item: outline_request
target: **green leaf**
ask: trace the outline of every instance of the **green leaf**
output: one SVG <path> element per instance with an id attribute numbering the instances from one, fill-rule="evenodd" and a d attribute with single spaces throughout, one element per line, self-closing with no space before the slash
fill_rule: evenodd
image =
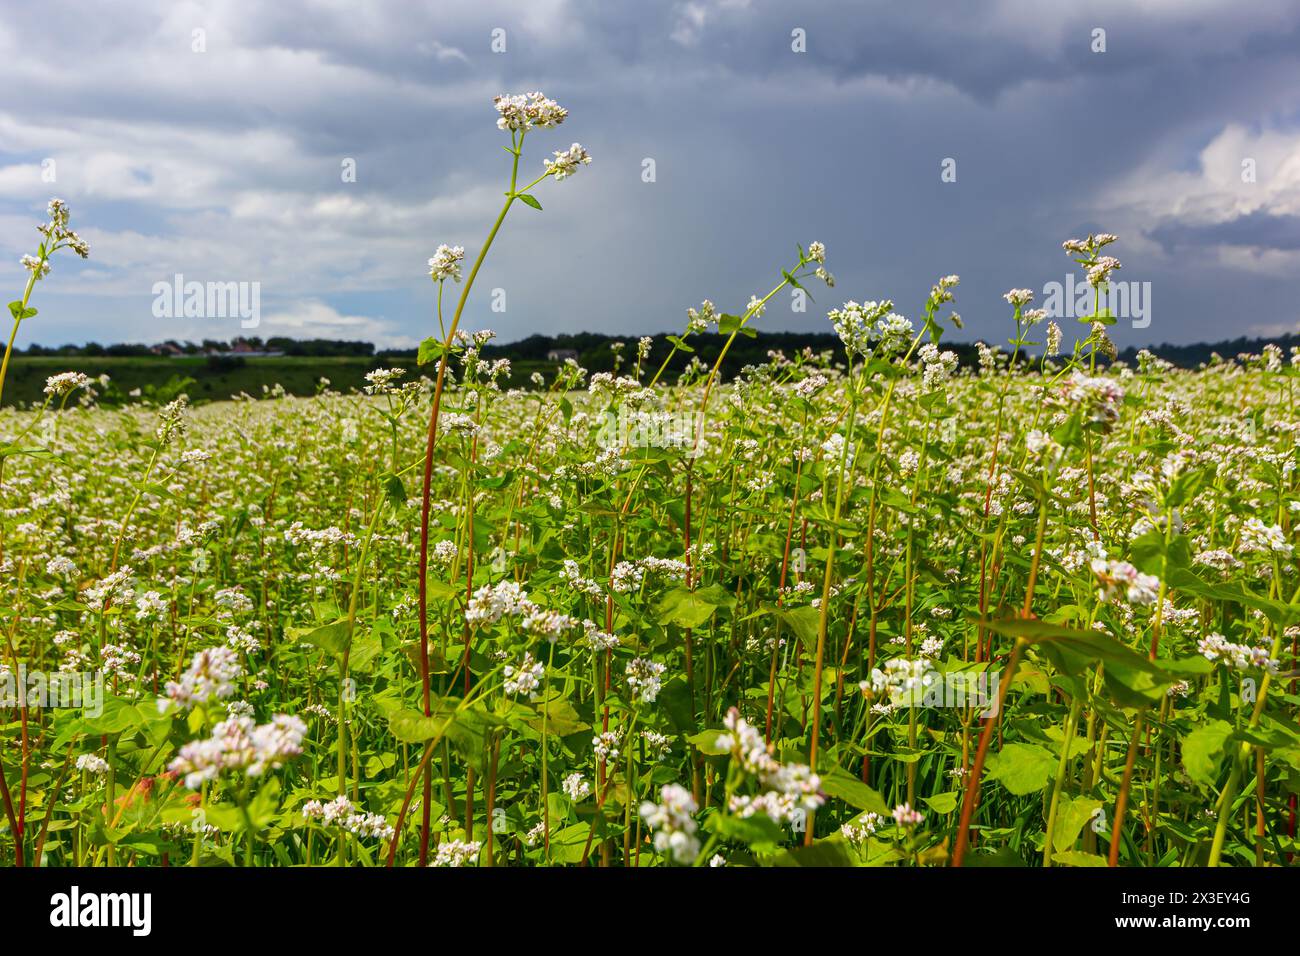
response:
<path id="1" fill-rule="evenodd" d="M 1020 638 L 1030 643 L 1063 647 L 1088 659 L 1114 663 L 1157 676 L 1168 676 L 1144 655 L 1140 654 L 1111 637 L 1093 630 L 1085 630 L 1047 623 L 1039 620 L 1007 619 L 987 619 L 980 622 L 986 627 L 996 632 Z"/>
<path id="2" fill-rule="evenodd" d="M 352 624 L 348 619 L 344 618 L 334 622 L 311 629 L 299 628 L 288 628 L 289 636 L 298 641 L 322 648 L 332 654 L 341 655 L 350 648 L 352 637 Z"/>
<path id="3" fill-rule="evenodd" d="M 527 205 L 538 210 L 542 210 L 542 206 L 536 198 L 530 194 L 517 194 L 516 197 Z"/>
<path id="4" fill-rule="evenodd" d="M 144 489 L 149 493 L 157 497 L 167 500 L 178 500 L 176 496 L 165 486 L 159 483 L 151 482 L 144 485 Z"/>
<path id="5" fill-rule="evenodd" d="M 139 705 L 118 697 L 106 696 L 102 705 L 100 716 L 84 718 L 81 725 L 85 732 L 93 734 L 115 734 L 144 727 L 149 722 L 149 718 Z"/>
<path id="6" fill-rule="evenodd" d="M 428 337 L 420 342 L 418 349 L 417 360 L 418 364 L 423 366 L 441 358 L 444 352 L 444 342 L 434 337 Z"/>
<path id="7" fill-rule="evenodd" d="M 718 748 L 717 743 L 719 738 L 725 734 L 726 730 L 716 729 L 702 731 L 686 737 L 686 740 L 703 754 L 711 756 L 718 756 L 730 753 L 730 748 Z"/>
<path id="8" fill-rule="evenodd" d="M 551 838 L 550 847 L 551 861 L 561 864 L 576 864 L 580 862 L 588 845 L 587 840 L 591 824 L 585 822 L 581 822 L 566 827 L 558 832 Z M 593 841 L 592 846 L 597 845 L 599 841 Z"/>
<path id="9" fill-rule="evenodd" d="M 1194 496 L 1206 477 L 1206 471 L 1197 469 L 1180 474 L 1171 482 L 1169 491 L 1165 498 L 1165 505 L 1172 508 L 1181 506 Z"/>
<path id="10" fill-rule="evenodd" d="M 1232 725 L 1222 720 L 1211 720 L 1184 738 L 1181 747 L 1184 767 L 1192 780 L 1203 787 L 1211 787 L 1215 783 L 1222 759 L 1224 748 L 1233 731 Z"/>
<path id="11" fill-rule="evenodd" d="M 988 778 L 999 782 L 1014 795 L 1023 796 L 1042 790 L 1047 784 L 1055 769 L 1057 760 L 1046 748 L 1037 745 L 1017 743 L 1009 743 L 1004 746 L 1000 752 L 988 758 Z"/>
<path id="12" fill-rule="evenodd" d="M 1132 667 L 1125 663 L 1108 662 L 1104 665 L 1103 676 L 1105 685 L 1112 699 L 1123 707 L 1144 708 L 1159 702 L 1172 680 L 1168 675 L 1155 676 L 1149 670 Z"/>
<path id="13" fill-rule="evenodd" d="M 260 787 L 248 806 L 248 812 L 254 832 L 259 832 L 269 826 L 274 820 L 279 805 L 280 787 L 279 780 L 272 776 Z"/>
<path id="14" fill-rule="evenodd" d="M 716 590 L 706 589 L 692 591 L 684 587 L 677 587 L 665 594 L 658 607 L 657 620 L 659 624 L 674 624 L 684 628 L 696 628 L 712 617 L 718 607 L 723 606 L 731 598 L 723 592 L 721 597 Z"/>
<path id="15" fill-rule="evenodd" d="M 360 637 L 355 637 L 350 646 L 349 665 L 350 669 L 364 672 L 383 650 L 382 640 L 379 634 L 373 630 L 369 630 Z"/>
<path id="16" fill-rule="evenodd" d="M 1200 654 L 1189 658 L 1163 659 L 1158 662 L 1164 670 L 1176 675 L 1201 676 L 1211 673 L 1214 668 L 1214 663 Z"/>
<path id="17" fill-rule="evenodd" d="M 1207 600 L 1231 602 L 1259 610 L 1280 628 L 1288 626 L 1300 616 L 1300 607 L 1286 604 L 1263 597 L 1248 590 L 1239 583 L 1234 586 L 1226 584 L 1211 584 L 1185 568 L 1179 568 L 1170 572 L 1167 584 L 1172 588 L 1190 593 Z"/>
<path id="18" fill-rule="evenodd" d="M 407 708 L 402 708 L 388 713 L 389 731 L 400 741 L 411 743 L 421 743 L 442 736 L 451 725 L 454 715 L 436 713 L 428 717 L 419 711 Z"/>
<path id="19" fill-rule="evenodd" d="M 744 818 L 715 813 L 708 821 L 708 828 L 723 838 L 741 841 L 757 852 L 774 852 L 786 836 L 781 827 L 765 814 L 760 813 Z"/>
<path id="20" fill-rule="evenodd" d="M 400 477 L 392 473 L 385 473 L 381 479 L 386 494 L 390 502 L 396 506 L 403 506 L 407 499 L 406 491 Z"/>
<path id="21" fill-rule="evenodd" d="M 10 455 L 20 455 L 38 459 L 53 459 L 62 460 L 62 457 L 46 448 L 38 447 L 23 447 L 16 444 L 0 445 L 0 459 Z"/>
<path id="22" fill-rule="evenodd" d="M 780 867 L 853 867 L 858 865 L 843 842 L 837 841 L 821 840 L 809 846 L 802 846 L 789 849 L 772 861 L 772 865 Z"/>
<path id="23" fill-rule="evenodd" d="M 678 675 L 664 684 L 657 701 L 662 712 L 667 716 L 669 723 L 677 734 L 684 734 L 698 726 L 694 718 L 691 692 L 684 676 Z"/>
<path id="24" fill-rule="evenodd" d="M 1108 867 L 1108 861 L 1102 856 L 1079 851 L 1055 852 L 1052 857 L 1053 862 L 1075 867 Z"/>
<path id="25" fill-rule="evenodd" d="M 858 810 L 869 811 L 884 815 L 889 813 L 889 809 L 880 793 L 841 769 L 837 768 L 821 776 L 822 791 L 829 796 L 842 800 Z"/>
<path id="26" fill-rule="evenodd" d="M 1064 447 L 1081 447 L 1084 443 L 1084 436 L 1080 412 L 1075 411 L 1067 420 L 1052 432 L 1052 437 L 1056 442 Z"/>
<path id="27" fill-rule="evenodd" d="M 811 606 L 803 606 L 798 608 L 788 609 L 783 608 L 777 611 L 779 619 L 786 624 L 799 639 L 806 649 L 814 650 L 817 644 L 820 627 L 820 610 Z"/>
<path id="28" fill-rule="evenodd" d="M 1063 794 L 1058 805 L 1052 841 L 1054 853 L 1053 860 L 1057 860 L 1057 854 L 1068 851 L 1070 846 L 1078 839 L 1079 833 L 1102 805 L 1102 801 L 1084 796 L 1071 797 Z"/>
<path id="29" fill-rule="evenodd" d="M 957 806 L 958 796 L 955 790 L 930 796 L 924 797 L 924 801 L 935 813 L 945 815 L 953 812 Z"/>
<path id="30" fill-rule="evenodd" d="M 756 337 L 757 332 L 747 324 L 743 324 L 743 317 L 730 314 L 719 314 L 718 319 L 718 333 L 728 335 L 738 333 L 752 338 Z"/>
<path id="31" fill-rule="evenodd" d="M 568 700 L 557 696 L 544 703 L 538 703 L 538 709 L 544 711 L 546 732 L 550 735 L 562 737 L 591 729 L 591 725 L 581 719 L 577 711 Z M 543 715 L 539 713 L 536 717 L 528 721 L 528 725 L 539 733 L 543 731 Z"/>

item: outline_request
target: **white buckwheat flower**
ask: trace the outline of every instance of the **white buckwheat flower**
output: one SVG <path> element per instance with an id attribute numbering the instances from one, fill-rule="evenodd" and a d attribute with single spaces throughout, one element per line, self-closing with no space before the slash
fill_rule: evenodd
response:
<path id="1" fill-rule="evenodd" d="M 580 165 L 589 165 L 592 161 L 587 150 L 578 143 L 574 143 L 566 150 L 560 150 L 554 151 L 555 160 L 544 160 L 544 164 L 548 172 L 557 182 L 567 178 L 575 173 Z"/>
<path id="2" fill-rule="evenodd" d="M 500 130 L 525 131 L 535 128 L 552 128 L 561 124 L 567 116 L 567 111 L 540 92 L 535 91 L 526 94 L 500 95 L 494 98 L 494 105 L 499 114 L 497 125 Z"/>
<path id="3" fill-rule="evenodd" d="M 525 653 L 523 660 L 518 666 L 509 665 L 504 668 L 503 674 L 505 678 L 503 688 L 508 697 L 522 694 L 531 696 L 539 686 L 544 675 L 544 665 L 534 659 L 530 653 Z"/>
<path id="4" fill-rule="evenodd" d="M 183 673 L 179 682 L 167 682 L 166 687 L 167 696 L 174 702 L 186 709 L 232 696 L 235 690 L 234 682 L 243 672 L 237 652 L 228 647 L 216 647 L 196 653 L 189 668 Z"/>
<path id="5" fill-rule="evenodd" d="M 695 835 L 698 827 L 692 815 L 698 811 L 698 807 L 689 790 L 677 784 L 667 784 L 661 790 L 660 804 L 645 800 L 640 807 L 640 816 L 654 833 L 654 846 L 658 852 L 671 854 L 672 859 L 678 863 L 692 863 L 700 851 L 700 844 Z"/>
<path id="6" fill-rule="evenodd" d="M 575 772 L 565 777 L 562 783 L 562 791 L 575 803 L 580 802 L 591 794 L 591 787 L 589 782 L 585 780 L 581 773 Z"/>
<path id="7" fill-rule="evenodd" d="M 428 264 L 431 278 L 437 281 L 444 281 L 449 278 L 457 282 L 461 281 L 461 264 L 464 258 L 465 252 L 464 247 L 441 244 L 437 247 L 434 257 L 428 259 Z"/>

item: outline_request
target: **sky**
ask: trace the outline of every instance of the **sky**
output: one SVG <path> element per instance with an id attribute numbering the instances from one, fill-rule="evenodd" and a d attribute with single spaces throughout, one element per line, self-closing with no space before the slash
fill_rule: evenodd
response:
<path id="1" fill-rule="evenodd" d="M 826 311 L 849 299 L 894 299 L 898 311 L 915 318 L 936 278 L 956 272 L 963 340 L 1004 341 L 1012 332 L 1004 291 L 1029 287 L 1041 305 L 1076 267 L 1060 248 L 1063 239 L 1110 231 L 1130 300 L 1112 333 L 1121 346 L 1279 334 L 1300 329 L 1300 9 L 1295 0 L 967 0 L 891 2 L 758 0 L 542 0 L 476 3 L 120 0 L 110 5 L 46 0 L 39 9 L 0 0 L 0 260 L 17 299 L 49 197 L 63 197 L 91 251 L 88 262 L 62 252 L 31 299 L 40 315 L 22 323 L 18 345 L 279 336 L 359 339 L 406 347 L 437 331 L 435 289 L 425 262 L 443 242 L 478 255 L 509 181 L 508 135 L 495 128 L 494 95 L 540 89 L 570 111 L 562 127 L 528 134 L 520 168 L 533 179 L 553 152 L 580 141 L 594 159 L 571 178 L 537 186 L 541 212 L 516 202 L 489 252 L 462 322 L 510 341 L 536 332 L 595 331 L 628 336 L 681 330 L 687 308 L 708 297 L 729 312 L 776 285 L 803 243 L 825 242 L 835 288 L 809 286 L 814 302 L 774 298 L 757 328 L 829 331 Z M 246 283 L 259 294 L 256 329 L 236 317 L 155 315 L 178 273 L 189 283 Z"/>

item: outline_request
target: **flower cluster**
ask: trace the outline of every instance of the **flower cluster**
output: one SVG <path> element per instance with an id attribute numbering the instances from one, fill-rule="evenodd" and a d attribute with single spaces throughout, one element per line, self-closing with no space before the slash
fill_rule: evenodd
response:
<path id="1" fill-rule="evenodd" d="M 308 801 L 302 808 L 304 818 L 315 820 L 328 827 L 338 827 L 360 837 L 388 840 L 392 838 L 395 831 L 382 814 L 361 811 L 345 796 L 339 796 L 333 800 L 323 803 L 317 800 Z"/>
<path id="2" fill-rule="evenodd" d="M 661 688 L 661 678 L 667 668 L 664 664 L 641 658 L 635 658 L 626 665 L 626 680 L 632 701 L 641 704 L 654 703 Z"/>
<path id="3" fill-rule="evenodd" d="M 528 599 L 527 591 L 518 583 L 508 580 L 492 585 L 484 585 L 475 592 L 468 603 L 465 614 L 466 621 L 471 628 L 477 629 L 495 624 L 508 617 L 516 619 L 521 630 L 527 634 L 543 637 L 552 642 L 556 641 L 560 635 L 581 626 L 581 622 L 565 614 L 540 607 Z"/>
<path id="4" fill-rule="evenodd" d="M 828 315 L 834 329 L 850 355 L 867 356 L 871 354 L 873 341 L 879 336 L 878 324 L 892 314 L 893 304 L 892 300 L 859 302 L 851 300 L 838 309 L 831 310 Z"/>
<path id="5" fill-rule="evenodd" d="M 698 310 L 694 308 L 688 308 L 687 313 L 688 319 L 687 334 L 697 334 L 706 332 L 711 324 L 717 324 L 717 314 L 713 302 L 705 299 Z"/>
<path id="6" fill-rule="evenodd" d="M 250 778 L 261 776 L 266 770 L 278 768 L 286 761 L 302 753 L 302 741 L 306 733 L 306 726 L 298 717 L 280 714 L 275 716 L 269 724 L 256 725 L 252 718 L 245 716 L 231 718 L 219 723 L 214 727 L 210 738 L 186 743 L 169 766 L 169 772 L 184 776 L 186 786 L 193 790 L 224 772 L 243 772 Z"/>
<path id="7" fill-rule="evenodd" d="M 871 671 L 870 681 L 862 681 L 859 688 L 875 697 L 884 696 L 890 707 L 908 707 L 920 705 L 927 689 L 933 684 L 937 676 L 933 663 L 926 655 L 913 660 L 902 658 L 894 658 L 884 662 L 883 669 L 877 668 Z"/>
<path id="8" fill-rule="evenodd" d="M 544 672 L 544 665 L 534 659 L 530 653 L 525 653 L 523 660 L 519 665 L 507 665 L 503 671 L 504 680 L 503 687 L 504 691 L 508 696 L 525 695 L 533 695 L 541 683 Z"/>
<path id="9" fill-rule="evenodd" d="M 1121 263 L 1113 257 L 1099 254 L 1102 248 L 1116 241 L 1119 237 L 1108 233 L 1100 233 L 1094 235 L 1090 234 L 1086 239 L 1068 239 L 1062 243 L 1062 247 L 1067 254 L 1078 256 L 1077 260 L 1085 270 L 1089 284 L 1098 286 L 1108 281 L 1110 274 L 1121 267 Z"/>
<path id="10" fill-rule="evenodd" d="M 515 582 L 506 580 L 493 585 L 484 585 L 476 591 L 470 600 L 466 612 L 466 619 L 472 629 L 498 623 L 506 615 L 520 615 L 533 606 L 527 599 L 527 592 Z"/>
<path id="11" fill-rule="evenodd" d="M 575 772 L 565 777 L 562 783 L 562 789 L 566 796 L 575 803 L 580 802 L 591 794 L 591 785 L 580 772 Z"/>
<path id="12" fill-rule="evenodd" d="M 405 374 L 405 370 L 400 368 L 380 368 L 368 372 L 365 377 L 367 384 L 364 389 L 367 394 L 380 395 L 392 391 L 396 382 Z"/>
<path id="13" fill-rule="evenodd" d="M 562 108 L 553 100 L 546 97 L 543 93 L 536 91 L 524 94 L 499 95 L 494 98 L 494 105 L 499 115 L 497 125 L 500 130 L 525 131 L 535 128 L 552 128 L 561 124 L 568 115 L 568 111 Z"/>
<path id="14" fill-rule="evenodd" d="M 235 691 L 235 680 L 243 674 L 238 653 L 229 647 L 215 647 L 195 653 L 189 668 L 181 675 L 180 681 L 166 683 L 166 692 L 171 701 L 183 708 L 187 709 L 230 697 Z"/>
<path id="15" fill-rule="evenodd" d="M 597 759 L 603 761 L 616 762 L 621 754 L 619 748 L 621 737 L 619 731 L 604 731 L 594 737 L 592 742 L 594 753 Z"/>
<path id="16" fill-rule="evenodd" d="M 77 389 L 89 386 L 92 380 L 82 372 L 65 372 L 48 377 L 44 389 L 46 395 L 56 398 L 62 398 Z"/>
<path id="17" fill-rule="evenodd" d="M 1154 576 L 1140 572 L 1129 562 L 1100 558 L 1095 558 L 1089 564 L 1099 586 L 1097 593 L 1098 600 L 1104 602 L 1126 601 L 1130 604 L 1145 606 L 1153 604 L 1159 595 L 1160 580 Z"/>
<path id="18" fill-rule="evenodd" d="M 1067 405 L 1082 408 L 1089 420 L 1103 426 L 1110 426 L 1118 420 L 1120 405 L 1124 397 L 1124 389 L 1113 379 L 1102 376 L 1088 376 L 1077 370 L 1060 386 L 1061 394 Z"/>
<path id="19" fill-rule="evenodd" d="M 1243 553 L 1271 555 L 1289 557 L 1293 551 L 1293 547 L 1287 540 L 1285 534 L 1278 525 L 1265 525 L 1259 518 L 1249 517 L 1243 523 L 1240 530 L 1240 549 Z"/>
<path id="20" fill-rule="evenodd" d="M 922 823 L 925 815 L 919 811 L 912 808 L 910 804 L 905 802 L 895 807 L 892 812 L 893 819 L 898 826 L 907 828 L 914 827 Z"/>
<path id="21" fill-rule="evenodd" d="M 70 212 L 65 202 L 57 197 L 48 202 L 47 213 L 50 219 L 47 223 L 37 226 L 37 230 L 45 239 L 40 248 L 38 256 L 26 255 L 21 257 L 20 264 L 37 279 L 45 277 L 51 269 L 49 258 L 55 251 L 64 248 L 69 248 L 81 258 L 88 258 L 89 252 L 88 243 L 69 228 Z"/>
<path id="22" fill-rule="evenodd" d="M 931 391 L 937 388 L 955 372 L 958 362 L 956 354 L 950 351 L 940 351 L 937 346 L 927 343 L 919 349 L 917 354 L 922 366 L 922 386 L 924 390 Z"/>
<path id="23" fill-rule="evenodd" d="M 767 791 L 757 796 L 734 795 L 728 808 L 738 816 L 745 817 L 761 812 L 774 821 L 791 820 L 797 811 L 813 811 L 824 803 L 820 779 L 807 765 L 781 762 L 774 758 L 761 733 L 741 717 L 737 708 L 732 707 L 724 718 L 725 733 L 720 735 L 716 743 L 717 749 L 729 751 L 737 765 L 746 775 L 754 777 Z"/>
<path id="24" fill-rule="evenodd" d="M 1198 651 L 1210 661 L 1222 662 L 1234 669 L 1242 670 L 1253 669 L 1262 669 L 1275 672 L 1279 669 L 1279 662 L 1272 658 L 1267 649 L 1229 642 L 1222 634 L 1212 633 L 1198 642 Z"/>
<path id="25" fill-rule="evenodd" d="M 567 178 L 575 173 L 580 165 L 589 165 L 592 160 L 587 150 L 578 143 L 574 143 L 566 150 L 553 151 L 554 160 L 548 159 L 543 161 L 547 171 L 557 182 Z"/>
<path id="26" fill-rule="evenodd" d="M 668 784 L 661 789 L 660 802 L 646 801 L 641 804 L 640 816 L 653 833 L 654 846 L 657 851 L 670 853 L 673 860 L 679 863 L 692 863 L 700 852 L 700 845 L 696 836 L 697 826 L 693 816 L 698 810 L 698 806 L 689 790 L 677 784 Z"/>
<path id="27" fill-rule="evenodd" d="M 464 867 L 476 861 L 482 848 L 481 841 L 471 841 L 451 840 L 438 844 L 433 861 L 428 865 L 439 868 L 450 867 Z"/>
<path id="28" fill-rule="evenodd" d="M 461 281 L 461 265 L 464 259 L 465 251 L 463 247 L 440 244 L 435 251 L 435 255 L 428 260 L 429 271 L 432 279 L 439 282 L 451 279 L 457 282 Z"/>

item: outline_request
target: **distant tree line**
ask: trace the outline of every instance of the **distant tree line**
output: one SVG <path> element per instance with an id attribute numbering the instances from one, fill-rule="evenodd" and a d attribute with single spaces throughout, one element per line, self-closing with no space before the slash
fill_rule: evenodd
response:
<path id="1" fill-rule="evenodd" d="M 1216 355 L 1224 359 L 1231 359 L 1242 353 L 1259 354 L 1265 345 L 1274 344 L 1280 347 L 1289 358 L 1290 348 L 1300 346 L 1300 333 L 1267 338 L 1249 338 L 1242 336 L 1235 339 L 1209 343 L 1197 343 L 1188 345 L 1160 344 L 1146 347 L 1149 351 L 1180 367 L 1193 368 L 1213 360 Z M 1129 347 L 1120 352 L 1119 358 L 1131 364 L 1135 362 L 1138 348 Z"/>
<path id="2" fill-rule="evenodd" d="M 267 338 L 253 336 L 237 338 L 229 341 L 205 339 L 200 342 L 171 340 L 153 345 L 134 343 L 121 343 L 108 345 L 92 342 L 82 345 L 66 344 L 55 348 L 34 344 L 22 350 L 23 354 L 35 356 L 139 357 L 166 355 L 208 356 L 229 353 L 252 352 L 256 353 L 277 352 L 288 356 L 333 357 L 343 356 L 366 357 L 375 355 L 375 347 L 371 342 L 322 339 L 302 340 L 279 336 Z"/>
<path id="3" fill-rule="evenodd" d="M 169 340 L 158 345 L 89 343 L 52 348 L 34 344 L 23 351 L 34 356 L 140 357 L 175 355 L 219 357 L 270 352 L 303 357 L 346 357 L 402 359 L 414 363 L 416 349 L 376 349 L 371 342 L 318 339 L 302 340 L 279 336 L 264 339 L 254 336 L 225 341 L 205 339 L 200 342 Z M 589 332 L 548 335 L 535 334 L 514 342 L 489 344 L 483 349 L 486 359 L 508 358 L 518 363 L 558 363 L 570 357 L 592 372 L 611 371 L 616 363 L 612 343 L 624 342 L 624 369 L 635 362 L 638 337 Z M 808 348 L 816 353 L 831 351 L 838 362 L 843 360 L 842 346 L 837 336 L 829 332 L 758 332 L 753 336 L 737 335 L 721 370 L 729 378 L 746 366 L 766 363 L 771 352 L 779 351 L 791 356 Z M 1191 368 L 1210 361 L 1217 355 L 1228 360 L 1243 352 L 1257 353 L 1270 342 L 1287 351 L 1300 344 L 1300 335 L 1293 334 L 1269 338 L 1239 338 L 1212 343 L 1148 346 L 1149 350 L 1180 367 Z M 678 352 L 669 371 L 678 372 L 695 357 L 712 366 L 728 338 L 720 334 L 701 334 L 687 340 L 694 352 Z M 656 371 L 673 348 L 662 333 L 655 335 L 646 365 Z M 962 365 L 974 365 L 979 358 L 975 343 L 945 342 L 943 347 L 955 351 Z M 1120 352 L 1119 359 L 1133 365 L 1139 349 L 1131 346 Z"/>

